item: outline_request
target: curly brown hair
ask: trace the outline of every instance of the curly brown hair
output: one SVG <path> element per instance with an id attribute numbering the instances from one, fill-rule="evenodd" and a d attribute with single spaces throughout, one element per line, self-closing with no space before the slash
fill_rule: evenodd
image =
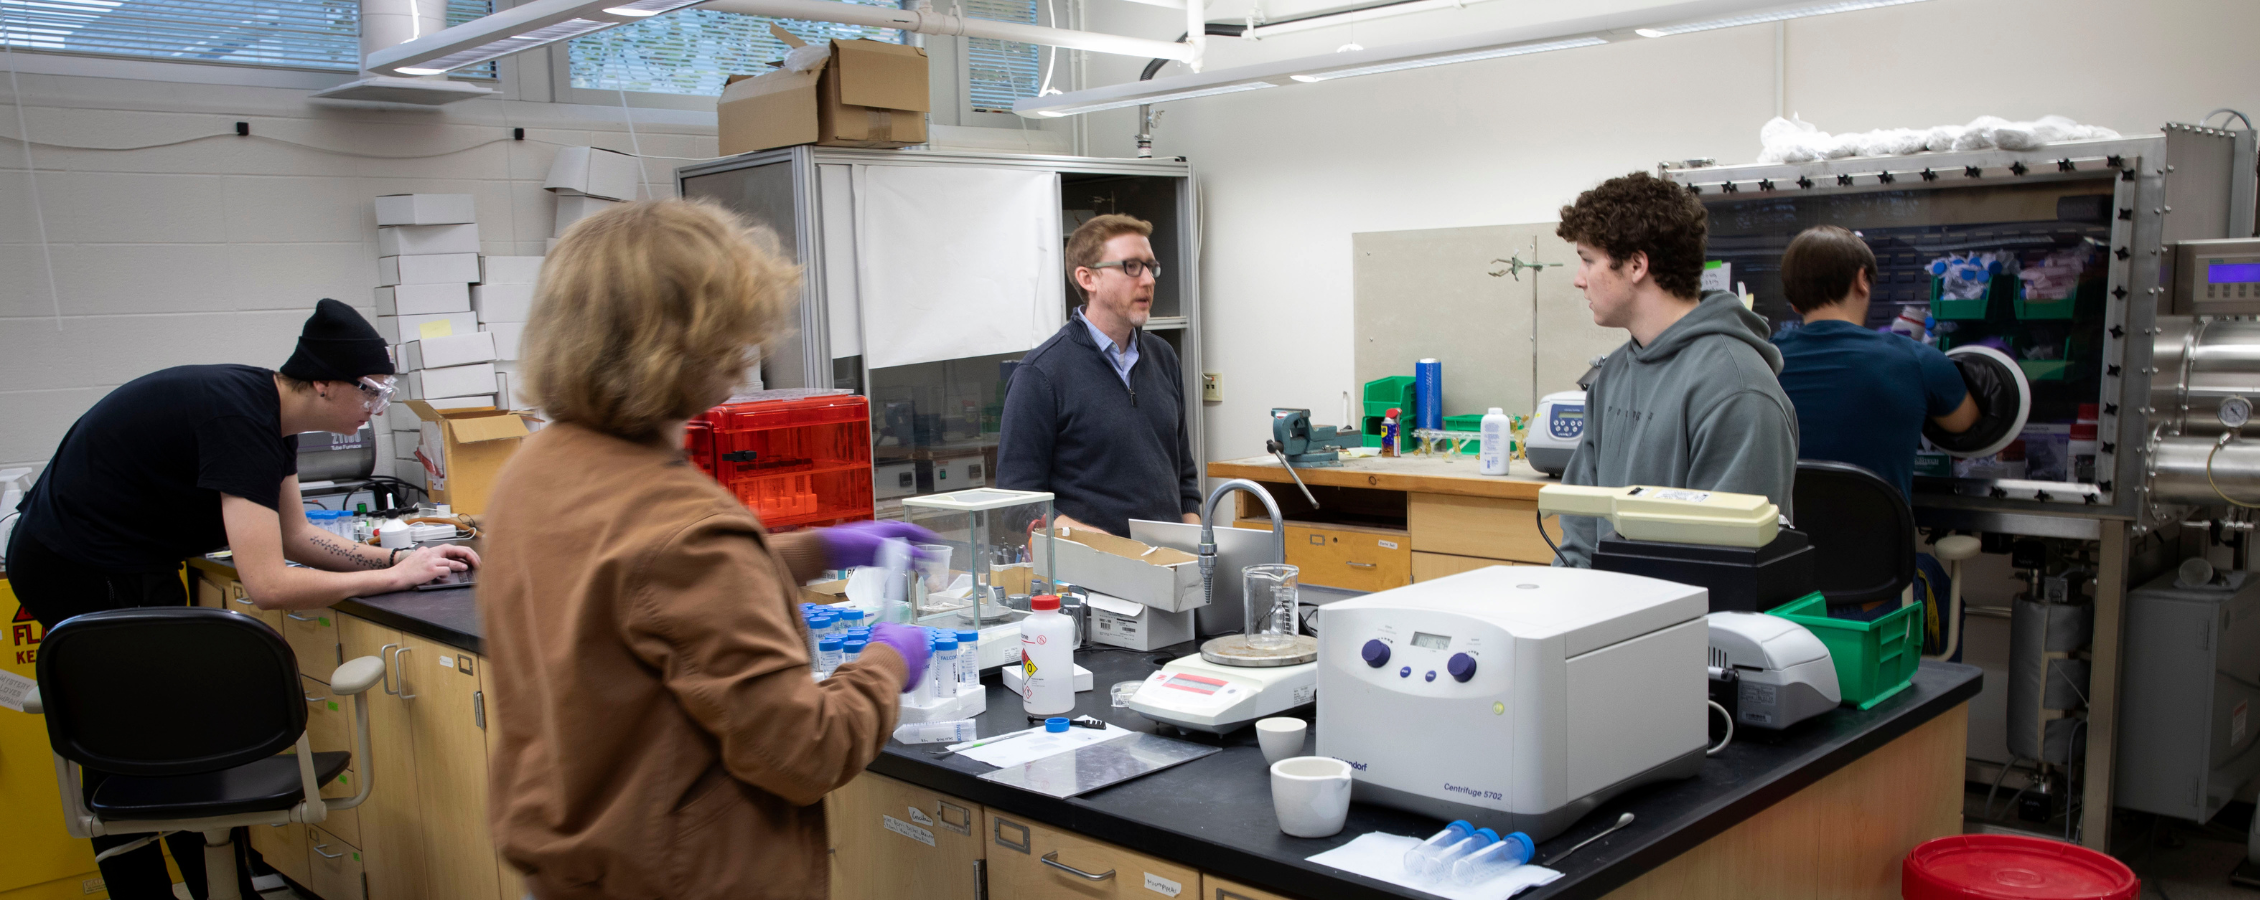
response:
<path id="1" fill-rule="evenodd" d="M 1690 299 L 1698 298 L 1707 239 L 1707 210 L 1685 189 L 1644 171 L 1608 180 L 1580 194 L 1574 204 L 1561 207 L 1557 235 L 1563 239 L 1601 249 L 1611 257 L 1613 270 L 1634 254 L 1646 254 L 1650 274 L 1660 288 L 1673 295 Z"/>

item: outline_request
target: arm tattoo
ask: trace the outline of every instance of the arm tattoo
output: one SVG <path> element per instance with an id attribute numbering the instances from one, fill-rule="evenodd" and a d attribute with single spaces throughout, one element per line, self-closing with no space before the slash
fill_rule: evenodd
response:
<path id="1" fill-rule="evenodd" d="M 363 555 L 354 547 L 343 545 L 322 534 L 308 535 L 308 540 L 316 546 L 335 556 L 339 557 L 356 567 L 369 570 L 389 568 L 385 562 L 372 559 Z"/>

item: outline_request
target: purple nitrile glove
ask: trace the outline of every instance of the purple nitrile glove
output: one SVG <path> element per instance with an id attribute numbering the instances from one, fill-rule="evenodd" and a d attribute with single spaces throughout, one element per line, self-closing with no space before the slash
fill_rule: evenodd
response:
<path id="1" fill-rule="evenodd" d="M 926 629 L 916 626 L 894 623 L 880 623 L 873 626 L 870 642 L 885 645 L 895 650 L 906 663 L 907 675 L 902 691 L 907 694 L 918 686 L 926 669 L 929 655 L 929 647 Z"/>
<path id="2" fill-rule="evenodd" d="M 940 537 L 927 529 L 901 521 L 868 521 L 848 523 L 820 530 L 818 534 L 824 545 L 830 567 L 841 569 L 873 565 L 884 540 L 898 538 L 911 542 L 914 557 L 919 555 L 916 545 L 922 543 L 940 543 Z"/>

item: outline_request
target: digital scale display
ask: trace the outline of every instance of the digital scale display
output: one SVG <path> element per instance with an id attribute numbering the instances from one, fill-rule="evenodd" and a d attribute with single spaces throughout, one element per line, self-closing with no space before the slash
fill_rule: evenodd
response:
<path id="1" fill-rule="evenodd" d="M 1221 680 L 1185 674 L 1175 674 L 1170 677 L 1164 686 L 1172 688 L 1210 696 L 1227 684 Z"/>
<path id="2" fill-rule="evenodd" d="M 1418 632 L 1414 632 L 1411 641 L 1412 645 L 1419 648 L 1441 650 L 1448 649 L 1451 641 L 1450 636 L 1438 635 Z"/>
<path id="3" fill-rule="evenodd" d="M 2206 281 L 2211 284 L 2250 283 L 2260 283 L 2260 262 L 2250 263 L 2216 263 L 2208 263 Z"/>

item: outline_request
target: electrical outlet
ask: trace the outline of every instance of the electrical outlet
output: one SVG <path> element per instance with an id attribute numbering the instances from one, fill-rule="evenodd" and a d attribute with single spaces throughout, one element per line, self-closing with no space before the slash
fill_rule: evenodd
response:
<path id="1" fill-rule="evenodd" d="M 1202 401 L 1207 402 L 1221 402 L 1223 398 L 1221 383 L 1221 373 L 1211 372 L 1204 372 L 1202 376 Z"/>

